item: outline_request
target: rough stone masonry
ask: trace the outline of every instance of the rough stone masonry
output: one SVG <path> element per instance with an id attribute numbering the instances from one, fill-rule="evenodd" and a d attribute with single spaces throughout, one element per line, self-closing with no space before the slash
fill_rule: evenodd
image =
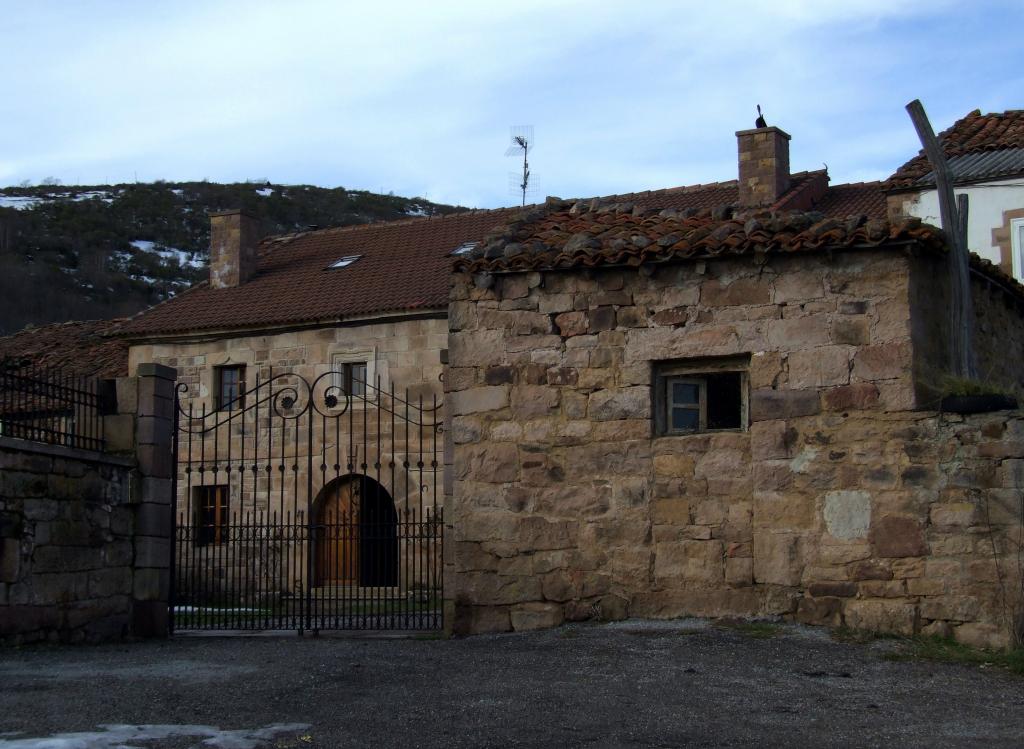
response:
<path id="1" fill-rule="evenodd" d="M 453 534 L 447 558 L 455 631 L 472 632 L 538 628 L 588 618 L 779 615 L 799 621 L 905 633 L 937 633 L 984 646 L 1005 644 L 1020 610 L 1020 571 L 1015 563 L 1024 479 L 1024 417 L 1017 411 L 964 417 L 928 410 L 943 351 L 928 337 L 941 328 L 933 305 L 915 305 L 934 260 L 894 248 L 736 257 L 629 267 L 600 267 L 596 241 L 583 237 L 587 268 L 566 247 L 558 268 L 490 274 L 465 261 L 454 279 L 450 308 L 450 368 L 447 378 L 455 481 L 446 512 Z M 744 421 L 740 429 L 659 437 L 655 428 L 655 375 L 662 362 L 709 364 L 742 361 Z M 487 251 L 487 258 L 517 255 L 524 245 Z"/>

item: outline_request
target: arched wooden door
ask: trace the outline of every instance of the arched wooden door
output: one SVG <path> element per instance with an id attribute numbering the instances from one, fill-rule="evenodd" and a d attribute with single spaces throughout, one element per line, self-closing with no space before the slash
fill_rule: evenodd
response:
<path id="1" fill-rule="evenodd" d="M 360 511 L 360 482 L 356 480 L 342 480 L 333 482 L 324 489 L 317 501 L 316 536 L 317 545 L 316 580 L 318 585 L 345 584 L 358 584 L 360 564 L 359 533 Z"/>
<path id="2" fill-rule="evenodd" d="M 356 585 L 364 587 L 390 587 L 398 585 L 398 518 L 394 503 L 389 493 L 377 482 L 367 476 L 349 476 L 335 481 L 324 488 L 316 502 L 316 585 Z"/>

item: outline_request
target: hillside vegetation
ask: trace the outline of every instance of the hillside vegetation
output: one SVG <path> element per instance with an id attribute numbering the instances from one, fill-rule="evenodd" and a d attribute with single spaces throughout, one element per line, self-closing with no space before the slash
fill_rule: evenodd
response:
<path id="1" fill-rule="evenodd" d="M 174 183 L 160 182 L 149 184 L 123 184 L 107 186 L 75 186 L 43 185 L 0 188 L 0 335 L 10 334 L 27 326 L 78 319 L 102 319 L 132 314 L 165 299 L 206 276 L 209 239 L 209 211 L 243 208 L 260 218 L 263 235 L 287 233 L 315 226 L 327 227 L 451 212 L 458 209 L 421 200 L 335 188 L 257 183 L 219 184 L 207 182 Z"/>

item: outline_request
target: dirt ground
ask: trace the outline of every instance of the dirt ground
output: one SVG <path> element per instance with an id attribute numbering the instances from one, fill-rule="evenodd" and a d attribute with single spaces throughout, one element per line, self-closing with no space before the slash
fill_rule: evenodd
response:
<path id="1" fill-rule="evenodd" d="M 889 660 L 891 640 L 864 645 L 835 642 L 825 630 L 789 626 L 776 629 L 729 628 L 697 620 L 571 626 L 544 632 L 448 640 L 425 638 L 178 637 L 172 640 L 86 647 L 37 647 L 0 651 L 0 749 L 113 749 L 117 747 L 217 747 L 221 749 L 256 749 L 260 747 L 578 747 L 777 746 L 1024 746 L 1024 679 L 994 667 Z"/>

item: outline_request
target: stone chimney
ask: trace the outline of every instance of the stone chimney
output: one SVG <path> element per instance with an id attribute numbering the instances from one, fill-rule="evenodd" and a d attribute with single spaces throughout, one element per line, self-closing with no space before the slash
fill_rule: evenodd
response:
<path id="1" fill-rule="evenodd" d="M 257 255 L 257 248 L 259 241 L 258 219 L 240 210 L 230 210 L 209 213 L 211 223 L 210 272 L 210 284 L 212 288 L 225 288 L 239 286 L 249 280 L 256 273 Z"/>
<path id="2" fill-rule="evenodd" d="M 754 208 L 767 207 L 775 203 L 788 189 L 790 181 L 789 143 L 791 136 L 777 127 L 766 127 L 735 132 L 738 142 L 739 179 L 739 208 Z"/>

